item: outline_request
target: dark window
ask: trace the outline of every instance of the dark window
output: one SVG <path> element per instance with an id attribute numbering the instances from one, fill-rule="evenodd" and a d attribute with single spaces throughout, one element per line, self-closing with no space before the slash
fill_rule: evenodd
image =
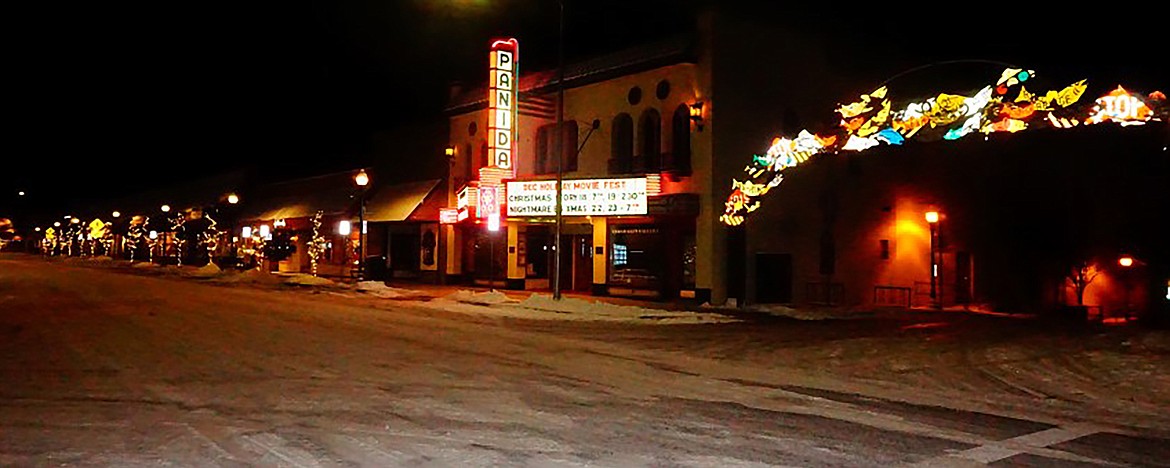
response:
<path id="1" fill-rule="evenodd" d="M 540 174 L 556 173 L 557 163 L 555 156 L 557 142 L 554 136 L 555 134 L 556 124 L 549 124 L 539 128 L 537 132 L 536 164 L 535 173 Z M 562 155 L 563 171 L 576 171 L 578 164 L 577 151 L 579 133 L 577 121 L 563 121 L 564 137 Z"/>
<path id="2" fill-rule="evenodd" d="M 663 100 L 667 98 L 670 94 L 671 88 L 669 81 L 665 80 L 658 81 L 656 88 L 656 96 L 659 100 Z"/>
<path id="3" fill-rule="evenodd" d="M 480 147 L 479 157 L 475 169 L 477 172 L 479 168 L 488 166 L 489 158 L 489 150 L 487 141 L 483 140 L 481 143 L 481 149 Z"/>
<path id="4" fill-rule="evenodd" d="M 552 172 L 555 168 L 550 160 L 550 156 L 552 153 L 552 149 L 555 143 L 551 137 L 555 125 L 545 125 L 538 128 L 537 133 L 535 171 L 536 174 L 546 174 Z"/>
<path id="5" fill-rule="evenodd" d="M 642 91 L 640 87 L 635 86 L 630 89 L 627 97 L 629 104 L 634 105 L 639 104 L 642 98 Z"/>
<path id="6" fill-rule="evenodd" d="M 470 136 L 474 136 L 477 132 L 478 128 L 476 122 L 470 122 L 468 126 L 468 132 Z"/>
<path id="7" fill-rule="evenodd" d="M 579 127 L 576 121 L 563 121 L 564 146 L 563 151 L 564 157 L 563 161 L 564 165 L 563 171 L 576 171 L 578 168 Z"/>
<path id="8" fill-rule="evenodd" d="M 612 174 L 623 174 L 631 172 L 633 156 L 634 134 L 633 121 L 630 115 L 623 113 L 615 117 L 612 124 L 611 135 L 611 154 L 609 162 L 609 172 Z"/>
<path id="9" fill-rule="evenodd" d="M 464 162 L 464 182 L 473 180 L 475 172 L 472 145 L 469 143 L 464 145 L 463 149 L 462 158 Z"/>
<path id="10" fill-rule="evenodd" d="M 639 142 L 638 147 L 639 153 L 635 158 L 633 172 L 658 172 L 661 167 L 661 117 L 657 110 L 648 108 L 642 115 L 640 119 L 638 136 Z"/>
<path id="11" fill-rule="evenodd" d="M 880 242 L 881 253 L 880 256 L 881 259 L 886 260 L 890 259 L 890 241 L 887 239 L 881 239 Z"/>
<path id="12" fill-rule="evenodd" d="M 677 107 L 672 117 L 671 152 L 665 164 L 665 169 L 678 172 L 689 173 L 691 168 L 691 142 L 689 105 L 683 104 Z"/>

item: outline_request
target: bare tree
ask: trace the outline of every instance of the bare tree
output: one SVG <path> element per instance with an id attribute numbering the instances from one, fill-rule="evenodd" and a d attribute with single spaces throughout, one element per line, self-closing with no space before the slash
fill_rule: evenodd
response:
<path id="1" fill-rule="evenodd" d="M 1081 261 L 1072 265 L 1069 269 L 1067 273 L 1066 279 L 1074 289 L 1078 306 L 1084 306 L 1084 294 L 1086 289 L 1095 279 L 1101 273 L 1095 264 L 1087 261 Z"/>

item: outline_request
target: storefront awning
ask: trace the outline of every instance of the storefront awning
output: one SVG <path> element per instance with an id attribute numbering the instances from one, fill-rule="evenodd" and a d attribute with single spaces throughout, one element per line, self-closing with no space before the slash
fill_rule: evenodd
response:
<path id="1" fill-rule="evenodd" d="M 439 186 L 441 181 L 437 179 L 421 181 L 380 187 L 366 202 L 366 220 L 370 222 L 392 222 L 405 221 L 412 218 L 427 199 Z M 437 220 L 437 209 L 433 215 L 425 216 L 428 220 L 433 221 Z"/>

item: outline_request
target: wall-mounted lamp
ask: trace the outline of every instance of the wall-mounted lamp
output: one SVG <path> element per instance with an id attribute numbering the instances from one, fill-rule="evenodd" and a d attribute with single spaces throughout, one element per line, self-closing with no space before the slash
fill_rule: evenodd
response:
<path id="1" fill-rule="evenodd" d="M 338 234 L 342 236 L 348 236 L 352 233 L 351 222 L 348 220 L 341 220 L 338 225 Z"/>
<path id="2" fill-rule="evenodd" d="M 444 149 L 444 153 L 448 160 L 449 160 L 453 161 L 456 153 L 456 148 L 453 146 L 448 146 Z"/>
<path id="3" fill-rule="evenodd" d="M 697 101 L 689 105 L 690 119 L 695 125 L 698 131 L 702 131 L 703 127 L 703 114 L 702 112 L 704 104 L 702 101 Z"/>

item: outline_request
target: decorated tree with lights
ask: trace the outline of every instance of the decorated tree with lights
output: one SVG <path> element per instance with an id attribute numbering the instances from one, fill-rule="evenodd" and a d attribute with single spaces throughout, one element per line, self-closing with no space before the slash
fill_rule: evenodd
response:
<path id="1" fill-rule="evenodd" d="M 140 261 L 145 253 L 149 260 L 149 253 L 151 249 L 151 243 L 147 234 L 146 225 L 148 218 L 144 216 L 134 216 L 131 220 L 126 233 L 123 239 L 123 249 L 131 262 Z"/>
<path id="2" fill-rule="evenodd" d="M 178 218 L 175 230 L 177 242 L 179 246 L 179 253 L 180 261 L 191 265 L 202 266 L 210 262 L 212 252 L 216 248 L 218 232 L 215 220 L 199 208 L 195 208 Z"/>
<path id="3" fill-rule="evenodd" d="M 311 264 L 311 274 L 315 276 L 318 274 L 318 264 L 326 249 L 327 244 L 325 238 L 321 232 L 323 211 L 317 211 L 312 220 L 313 229 L 312 230 L 312 237 L 308 244 L 308 253 Z"/>

